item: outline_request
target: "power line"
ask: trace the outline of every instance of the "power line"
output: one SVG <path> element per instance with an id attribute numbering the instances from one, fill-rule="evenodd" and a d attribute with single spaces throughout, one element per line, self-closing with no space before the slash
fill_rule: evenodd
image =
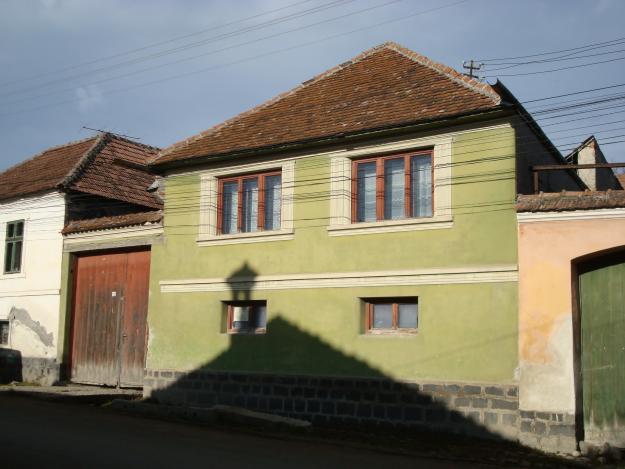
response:
<path id="1" fill-rule="evenodd" d="M 588 44 L 580 46 L 573 48 L 538 53 L 526 55 L 509 57 L 498 58 L 482 59 L 478 59 L 479 62 L 490 62 L 506 60 L 511 60 L 527 58 L 556 54 L 566 52 L 574 51 L 590 47 L 597 46 L 601 46 L 618 42 L 625 41 L 625 37 L 618 38 L 606 41 Z"/>
<path id="2" fill-rule="evenodd" d="M 284 10 L 293 8 L 302 4 L 311 2 L 313 0 L 302 0 L 295 3 L 236 20 L 217 25 L 191 33 L 175 37 L 162 41 L 150 44 L 137 48 L 120 52 L 88 61 L 72 65 L 55 70 L 20 78 L 21 79 L 0 83 L 0 87 L 16 83 L 20 83 L 25 81 L 29 81 L 43 77 L 86 66 L 116 58 L 125 56 L 181 40 L 200 35 L 236 24 L 254 19 Z"/>
<path id="3" fill-rule="evenodd" d="M 258 25 L 254 25 L 199 41 L 158 52 L 153 53 L 146 56 L 131 59 L 126 61 L 73 75 L 68 77 L 63 77 L 29 87 L 5 92 L 0 92 L 0 96 L 10 95 L 16 93 L 20 94 L 34 90 L 47 87 L 53 84 L 63 82 L 84 76 L 92 75 L 97 73 L 140 63 L 197 47 L 221 40 L 279 24 L 332 8 L 345 5 L 356 0 L 332 0 L 331 2 L 306 10 L 268 21 Z M 201 54 L 172 62 L 169 64 L 174 64 L 190 60 L 214 53 L 214 51 L 207 54 Z M 243 43 L 246 44 L 253 43 L 254 41 Z M 395 2 L 402 0 L 392 0 Z M 153 68 L 149 68 L 145 70 L 150 70 Z"/>
<path id="4" fill-rule="evenodd" d="M 386 25 L 443 9 L 455 6 L 466 2 L 469 0 L 461 0 L 457 2 L 416 12 L 389 20 L 339 33 L 321 38 L 265 53 L 258 54 L 234 61 L 208 67 L 188 72 L 137 84 L 129 87 L 115 89 L 107 91 L 107 95 L 115 94 L 149 86 L 164 82 L 182 78 L 239 64 L 307 46 L 319 43 L 358 32 Z M 1 113 L 0 114 L 6 116 L 20 114 L 80 101 L 80 98 L 74 98 L 53 103 L 11 112 Z M 140 73 L 171 64 L 170 63 L 113 78 L 121 78 L 138 73 Z M 391 0 L 390 2 L 370 8 L 370 9 L 382 7 L 401 0 Z M 110 79 L 88 84 L 82 86 L 88 86 L 110 80 Z M 225 48 L 228 49 L 248 44 L 247 43 Z M 292 31 L 287 31 L 272 36 L 281 35 Z M 248 42 L 254 44 L 257 40 Z M 325 21 L 330 21 L 337 18 Z"/>

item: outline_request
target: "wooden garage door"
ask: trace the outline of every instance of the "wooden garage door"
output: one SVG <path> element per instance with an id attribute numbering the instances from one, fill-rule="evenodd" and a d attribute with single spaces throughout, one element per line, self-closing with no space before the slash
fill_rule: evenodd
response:
<path id="1" fill-rule="evenodd" d="M 625 258 L 621 255 L 612 255 L 594 262 L 583 269 L 579 277 L 581 316 L 581 353 L 584 424 L 585 440 L 608 442 L 618 445 L 625 445 Z"/>
<path id="2" fill-rule="evenodd" d="M 146 350 L 148 291 L 150 256 L 150 250 L 110 252 L 77 256 L 75 265 L 71 373 L 72 381 L 93 384 L 132 386 L 142 386 Z"/>

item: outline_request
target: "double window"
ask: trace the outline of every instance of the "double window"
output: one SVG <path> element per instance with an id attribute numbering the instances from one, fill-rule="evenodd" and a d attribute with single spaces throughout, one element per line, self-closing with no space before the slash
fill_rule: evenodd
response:
<path id="1" fill-rule="evenodd" d="M 241 333 L 254 334 L 262 334 L 266 332 L 267 312 L 267 305 L 266 301 L 244 301 L 240 302 L 231 302 L 227 303 L 227 332 L 233 334 Z"/>
<path id="2" fill-rule="evenodd" d="M 21 270 L 24 229 L 24 220 L 8 222 L 6 226 L 5 248 L 4 269 L 4 273 L 19 273 Z"/>
<path id="3" fill-rule="evenodd" d="M 417 217 L 431 217 L 433 212 L 432 181 L 432 151 L 426 151 L 406 154 L 386 156 L 353 161 L 352 174 L 352 218 L 354 222 L 370 222 Z"/>
<path id="4" fill-rule="evenodd" d="M 410 298 L 388 299 L 385 298 L 364 300 L 366 329 L 366 333 L 411 332 L 416 332 L 418 327 L 418 300 L 415 296 Z"/>
<path id="5" fill-rule="evenodd" d="M 280 171 L 219 179 L 218 215 L 218 234 L 229 234 L 276 230 L 281 228 L 281 175 Z"/>

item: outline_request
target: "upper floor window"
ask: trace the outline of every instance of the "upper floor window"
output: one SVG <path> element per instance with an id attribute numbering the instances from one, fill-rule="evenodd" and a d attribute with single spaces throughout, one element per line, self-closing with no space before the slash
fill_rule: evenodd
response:
<path id="1" fill-rule="evenodd" d="M 280 170 L 263 173 L 219 179 L 218 210 L 218 222 L 217 233 L 222 234 L 229 234 L 276 230 L 281 228 L 281 191 L 282 179 Z"/>
<path id="2" fill-rule="evenodd" d="M 19 273 L 21 270 L 22 254 L 23 248 L 24 220 L 20 220 L 16 221 L 8 222 L 6 226 L 5 248 L 4 273 Z"/>
<path id="3" fill-rule="evenodd" d="M 369 222 L 417 217 L 432 217 L 433 210 L 432 157 L 432 151 L 423 151 L 414 153 L 386 156 L 353 161 L 352 176 L 352 219 L 356 222 Z"/>

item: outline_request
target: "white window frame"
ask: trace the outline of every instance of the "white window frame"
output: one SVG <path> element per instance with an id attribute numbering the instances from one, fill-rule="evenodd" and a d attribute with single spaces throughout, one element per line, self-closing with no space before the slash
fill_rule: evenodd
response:
<path id="1" fill-rule="evenodd" d="M 293 215 L 293 204 L 295 160 L 282 160 L 233 166 L 200 172 L 200 210 L 199 231 L 197 241 L 199 246 L 205 246 L 289 240 L 294 238 Z M 271 171 L 269 170 L 281 170 L 281 228 L 277 230 L 222 234 L 217 233 L 218 217 L 217 209 L 218 203 L 219 178 L 234 176 L 240 174 Z"/>
<path id="2" fill-rule="evenodd" d="M 452 135 L 434 137 L 428 137 L 372 146 L 346 151 L 330 158 L 331 172 L 330 224 L 327 229 L 330 236 L 342 236 L 433 229 L 447 229 L 453 227 L 453 217 L 451 205 L 451 169 Z M 434 174 L 433 178 L 434 190 L 432 217 L 413 218 L 393 220 L 383 220 L 372 222 L 352 222 L 352 164 L 354 160 L 364 157 L 373 157 L 377 154 L 396 152 L 406 153 L 432 148 L 432 165 L 434 165 Z"/>

